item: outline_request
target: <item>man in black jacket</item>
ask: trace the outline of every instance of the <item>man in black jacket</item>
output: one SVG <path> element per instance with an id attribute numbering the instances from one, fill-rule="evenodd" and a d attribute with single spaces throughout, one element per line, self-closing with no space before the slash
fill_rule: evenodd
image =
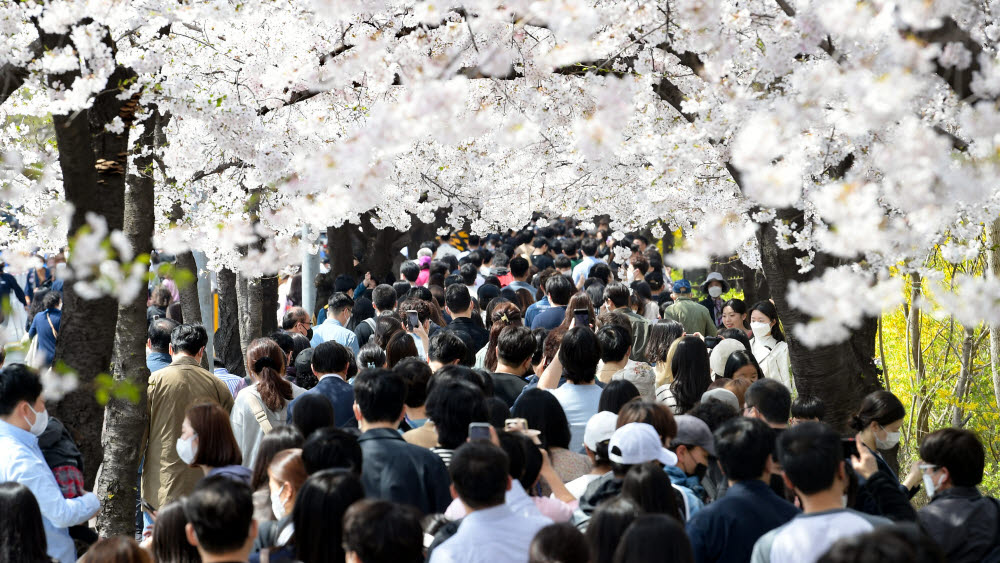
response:
<path id="1" fill-rule="evenodd" d="M 383 314 L 393 312 L 397 304 L 397 294 L 391 285 L 382 284 L 375 287 L 372 293 L 372 303 L 376 313 L 375 317 L 367 319 L 358 324 L 354 330 L 358 340 L 358 344 L 362 347 L 367 344 L 370 339 L 374 334 L 377 318 Z"/>
<path id="2" fill-rule="evenodd" d="M 446 466 L 439 456 L 427 449 L 405 442 L 397 430 L 405 412 L 406 382 L 397 374 L 387 369 L 369 369 L 361 372 L 354 381 L 354 413 L 362 433 L 358 440 L 361 447 L 363 457 L 361 476 L 366 496 L 412 505 L 424 514 L 443 513 L 451 502 L 450 481 Z"/>
<path id="3" fill-rule="evenodd" d="M 952 563 L 994 561 L 1000 552 L 1000 505 L 997 500 L 981 495 L 976 487 L 982 482 L 985 458 L 983 446 L 973 432 L 964 429 L 946 428 L 927 435 L 919 448 L 924 485 L 931 502 L 917 513 L 919 524 L 939 546 Z"/>
<path id="4" fill-rule="evenodd" d="M 448 328 L 462 339 L 467 348 L 465 359 L 460 364 L 471 367 L 475 365 L 475 354 L 489 342 L 489 332 L 472 318 L 472 301 L 467 286 L 460 284 L 452 284 L 446 290 L 445 298 L 446 310 L 452 318 Z"/>

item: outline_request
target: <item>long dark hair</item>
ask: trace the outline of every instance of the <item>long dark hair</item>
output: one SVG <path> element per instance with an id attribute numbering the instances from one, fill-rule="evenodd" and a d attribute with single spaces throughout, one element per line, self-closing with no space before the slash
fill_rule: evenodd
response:
<path id="1" fill-rule="evenodd" d="M 636 503 L 644 513 L 664 514 L 673 518 L 678 522 L 683 523 L 684 519 L 679 509 L 678 505 L 670 479 L 660 464 L 654 461 L 639 464 L 630 468 L 623 482 L 621 494 Z"/>
<path id="2" fill-rule="evenodd" d="M 495 370 L 498 362 L 497 351 L 497 344 L 500 332 L 505 328 L 509 326 L 523 326 L 522 313 L 520 309 L 513 303 L 506 301 L 497 304 L 493 309 L 490 316 L 489 342 L 488 342 L 484 365 L 491 372 Z"/>
<path id="3" fill-rule="evenodd" d="M 373 340 L 377 346 L 385 350 L 391 337 L 398 332 L 405 331 L 403 324 L 400 319 L 389 314 L 377 316 L 375 330 L 373 336 Z"/>
<path id="4" fill-rule="evenodd" d="M 759 311 L 769 319 L 776 322 L 771 329 L 771 335 L 779 342 L 786 340 L 781 329 L 781 323 L 775 306 L 769 301 L 764 301 L 760 301 L 753 305 L 749 311 L 752 315 L 752 311 Z"/>
<path id="5" fill-rule="evenodd" d="M 257 451 L 250 484 L 252 489 L 256 491 L 268 483 L 267 469 L 275 454 L 283 450 L 302 447 L 304 440 L 303 435 L 295 425 L 286 424 L 273 427 L 271 432 L 263 436 Z"/>
<path id="6" fill-rule="evenodd" d="M 640 515 L 641 509 L 631 500 L 622 496 L 618 496 L 602 502 L 594 512 L 586 531 L 585 536 L 594 556 L 593 563 L 612 563 L 615 551 L 628 526 Z"/>
<path id="7" fill-rule="evenodd" d="M 575 317 L 574 312 L 577 309 L 587 309 L 589 317 L 589 325 L 591 329 L 596 330 L 596 315 L 591 298 L 587 293 L 580 292 L 572 296 L 568 302 L 563 321 L 558 328 L 564 328 L 568 330 Z"/>
<path id="8" fill-rule="evenodd" d="M 251 342 L 247 350 L 246 359 L 247 367 L 252 376 L 257 380 L 257 389 L 265 406 L 272 411 L 281 411 L 293 397 L 291 384 L 284 377 L 286 356 L 277 343 L 269 338 L 258 338 Z"/>
<path id="9" fill-rule="evenodd" d="M 670 370 L 673 375 L 673 381 L 670 387 L 671 392 L 681 413 L 686 412 L 694 406 L 711 384 L 710 369 L 706 345 L 702 339 L 696 336 L 687 336 L 675 342 L 676 348 L 673 353 Z"/>
<path id="10" fill-rule="evenodd" d="M 186 538 L 185 527 L 188 521 L 184 511 L 183 499 L 166 504 L 158 510 L 153 529 L 152 538 L 152 552 L 157 562 L 166 563 L 201 563 L 201 557 L 196 547 L 189 544 Z"/>
<path id="11" fill-rule="evenodd" d="M 351 505 L 365 496 L 363 488 L 358 476 L 346 469 L 327 469 L 318 472 L 309 477 L 298 492 L 292 513 L 292 518 L 295 531 L 295 558 L 304 563 L 321 563 L 344 560 L 345 554 L 342 545 L 342 522 L 344 514 Z"/>
<path id="12" fill-rule="evenodd" d="M 684 326 L 675 320 L 664 319 L 650 325 L 650 330 L 646 348 L 646 359 L 651 363 L 665 362 L 670 348 L 674 341 L 682 336 L 684 332 Z"/>
<path id="13" fill-rule="evenodd" d="M 539 438 L 544 448 L 548 450 L 554 447 L 569 449 L 571 437 L 570 427 L 565 412 L 556 397 L 547 391 L 537 388 L 526 391 L 521 395 L 512 412 L 514 417 L 527 419 L 529 429 L 541 431 Z"/>
<path id="14" fill-rule="evenodd" d="M 46 538 L 39 506 L 34 496 L 26 486 L 16 482 L 0 482 L 0 561 L 23 561 L 27 563 L 37 563 L 48 562 Z"/>
<path id="15" fill-rule="evenodd" d="M 614 554 L 614 563 L 645 563 L 651 561 L 670 561 L 676 563 L 694 563 L 691 544 L 683 524 L 665 515 L 645 513 L 637 518 L 623 534 Z"/>

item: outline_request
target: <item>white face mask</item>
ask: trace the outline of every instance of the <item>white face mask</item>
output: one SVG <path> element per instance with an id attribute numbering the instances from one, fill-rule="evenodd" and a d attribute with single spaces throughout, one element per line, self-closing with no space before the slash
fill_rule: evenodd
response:
<path id="1" fill-rule="evenodd" d="M 183 462 L 189 465 L 194 461 L 197 449 L 193 442 L 197 435 L 193 434 L 192 436 L 186 439 L 182 438 L 178 438 L 176 448 L 178 455 Z"/>
<path id="2" fill-rule="evenodd" d="M 285 487 L 284 483 L 277 491 L 272 491 L 270 495 L 271 507 L 276 518 L 280 520 L 286 516 L 285 503 L 280 498 L 281 492 Z"/>
<path id="3" fill-rule="evenodd" d="M 874 436 L 877 448 L 881 450 L 887 450 L 896 446 L 900 441 L 900 437 L 901 433 L 898 431 L 894 432 L 890 432 L 882 428 L 882 429 L 886 434 L 886 439 L 880 439 L 876 432 Z"/>
<path id="4" fill-rule="evenodd" d="M 713 286 L 708 289 L 708 294 L 713 298 L 717 298 L 722 295 L 723 292 L 721 287 L 717 286 Z"/>
<path id="5" fill-rule="evenodd" d="M 753 333 L 755 338 L 761 338 L 770 334 L 771 332 L 771 326 L 769 323 L 755 322 L 751 322 L 750 327 Z"/>
<path id="6" fill-rule="evenodd" d="M 33 423 L 28 421 L 27 417 L 24 417 L 25 422 L 29 424 L 29 431 L 35 436 L 40 436 L 44 431 L 47 426 L 48 420 L 48 414 L 46 408 L 39 412 L 34 411 L 34 409 L 29 406 L 29 408 L 35 416 L 35 422 Z"/>
<path id="7" fill-rule="evenodd" d="M 922 476 L 922 478 L 926 493 L 928 498 L 932 498 L 937 491 L 937 489 L 940 483 L 935 483 L 933 477 L 929 474 L 925 472 Z M 939 479 L 940 481 L 944 479 Z"/>

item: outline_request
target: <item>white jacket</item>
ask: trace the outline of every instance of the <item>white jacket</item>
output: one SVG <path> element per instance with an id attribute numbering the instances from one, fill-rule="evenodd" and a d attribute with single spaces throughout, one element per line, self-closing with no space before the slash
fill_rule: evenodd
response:
<path id="1" fill-rule="evenodd" d="M 791 371 L 789 354 L 787 343 L 783 341 L 777 341 L 771 334 L 760 338 L 756 337 L 751 340 L 751 350 L 760 366 L 764 377 L 777 380 L 783 384 L 794 393 L 794 382 Z"/>
<path id="2" fill-rule="evenodd" d="M 243 455 L 242 466 L 252 468 L 256 457 L 257 451 L 264 434 L 253 412 L 252 401 L 258 401 L 262 399 L 255 383 L 239 392 L 235 401 L 230 418 L 234 435 Z M 287 401 L 285 405 L 280 411 L 272 411 L 264 406 L 267 418 L 273 427 L 286 423 Z M 301 395 L 306 390 L 292 384 L 293 399 Z"/>

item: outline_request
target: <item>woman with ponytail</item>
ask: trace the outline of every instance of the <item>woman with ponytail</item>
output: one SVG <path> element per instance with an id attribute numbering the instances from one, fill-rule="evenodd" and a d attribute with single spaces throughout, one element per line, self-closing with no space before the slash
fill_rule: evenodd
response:
<path id="1" fill-rule="evenodd" d="M 236 398 L 230 418 L 233 431 L 243 455 L 242 464 L 246 467 L 253 467 L 259 446 L 264 435 L 270 432 L 272 428 L 286 422 L 288 403 L 305 391 L 282 377 L 285 372 L 285 355 L 277 343 L 269 338 L 258 338 L 250 343 L 246 355 L 246 365 L 254 383 L 240 392 Z"/>
<path id="2" fill-rule="evenodd" d="M 495 307 L 492 312 L 490 318 L 491 320 L 490 324 L 489 339 L 486 349 L 486 353 L 484 361 L 484 367 L 491 373 L 495 371 L 498 362 L 497 353 L 497 344 L 500 332 L 505 328 L 509 326 L 514 326 L 518 327 L 523 326 L 521 309 L 515 304 L 510 302 L 504 302 Z"/>

